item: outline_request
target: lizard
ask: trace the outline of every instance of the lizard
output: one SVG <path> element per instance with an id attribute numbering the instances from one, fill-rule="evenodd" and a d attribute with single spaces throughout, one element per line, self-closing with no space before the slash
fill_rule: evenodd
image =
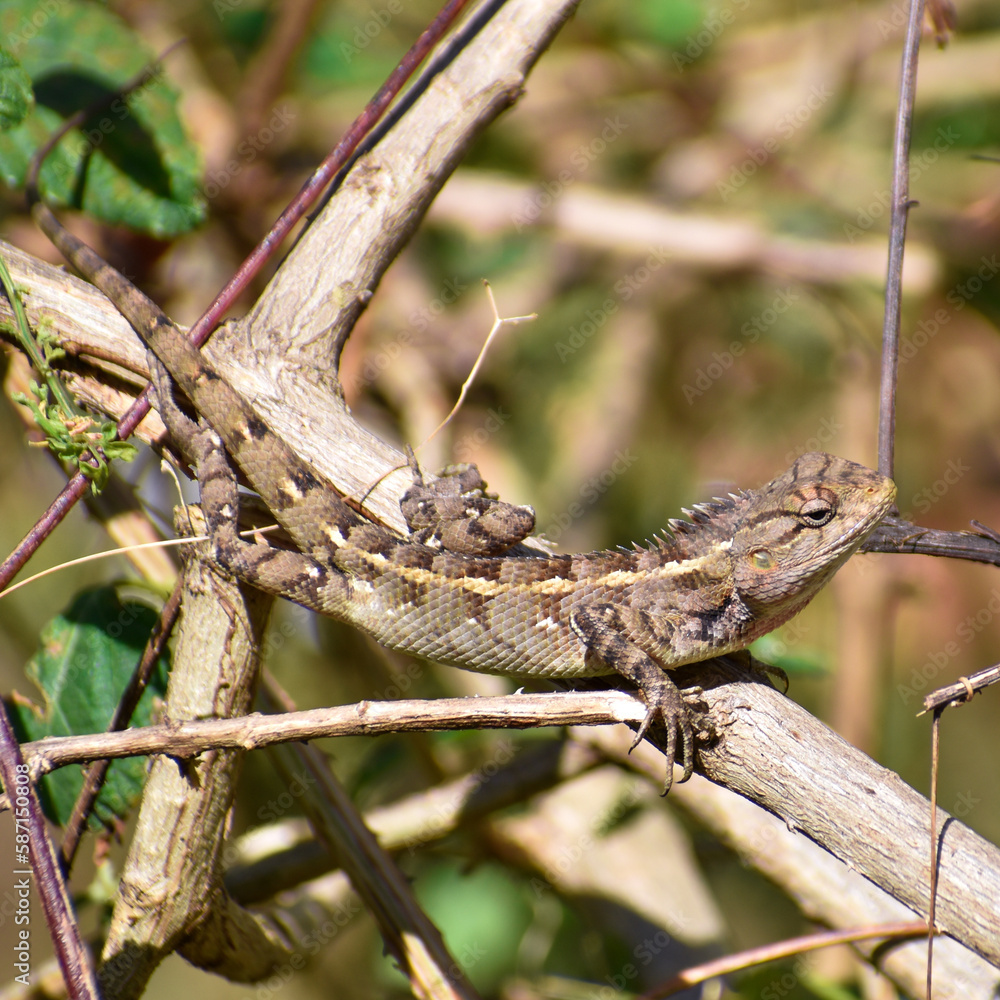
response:
<path id="1" fill-rule="evenodd" d="M 152 301 L 61 224 L 44 202 L 34 199 L 31 213 L 65 258 L 113 301 L 148 348 L 158 404 L 171 435 L 196 465 L 215 561 L 246 583 L 362 629 L 383 645 L 429 660 L 488 673 L 563 680 L 617 673 L 640 689 L 647 706 L 633 748 L 656 721 L 666 728 L 667 793 L 676 761 L 686 782 L 694 769 L 694 728 L 690 709 L 668 673 L 677 667 L 745 649 L 751 642 L 781 625 L 805 606 L 859 546 L 894 504 L 893 481 L 858 463 L 821 452 L 805 453 L 769 484 L 684 510 L 689 520 L 670 519 L 668 532 L 645 546 L 580 554 L 512 555 L 507 549 L 534 528 L 531 508 L 514 508 L 493 520 L 514 523 L 514 532 L 497 532 L 488 524 L 494 508 L 483 504 L 476 473 L 465 474 L 444 505 L 458 530 L 434 528 L 438 502 L 420 481 L 403 499 L 403 510 L 416 533 L 405 537 L 360 515 L 282 440 Z M 238 491 L 231 458 L 295 544 L 294 550 L 244 542 L 237 533 Z M 196 423 L 173 400 L 173 383 L 181 389 L 199 416 Z"/>

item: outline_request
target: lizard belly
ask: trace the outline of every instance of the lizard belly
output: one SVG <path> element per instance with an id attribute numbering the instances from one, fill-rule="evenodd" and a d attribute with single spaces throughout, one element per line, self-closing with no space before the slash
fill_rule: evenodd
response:
<path id="1" fill-rule="evenodd" d="M 353 581 L 354 594 L 350 617 L 353 623 L 364 629 L 383 645 L 443 664 L 484 672 L 512 676 L 577 677 L 613 673 L 613 669 L 586 654 L 586 647 L 570 628 L 570 613 L 584 598 L 573 595 L 556 600 L 540 601 L 536 591 L 511 592 L 507 587 L 463 586 L 458 581 L 423 592 L 415 601 L 410 577 L 388 571 L 378 581 Z"/>

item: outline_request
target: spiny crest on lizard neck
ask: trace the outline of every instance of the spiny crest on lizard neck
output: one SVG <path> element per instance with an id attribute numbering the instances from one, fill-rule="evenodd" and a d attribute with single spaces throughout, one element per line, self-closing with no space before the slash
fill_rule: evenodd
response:
<path id="1" fill-rule="evenodd" d="M 683 560 L 702 555 L 714 545 L 731 540 L 752 494 L 741 491 L 724 498 L 718 498 L 681 509 L 688 519 L 672 518 L 668 521 L 668 534 L 656 535 L 644 545 L 633 543 L 633 549 L 637 552 L 656 552 L 664 558 Z"/>

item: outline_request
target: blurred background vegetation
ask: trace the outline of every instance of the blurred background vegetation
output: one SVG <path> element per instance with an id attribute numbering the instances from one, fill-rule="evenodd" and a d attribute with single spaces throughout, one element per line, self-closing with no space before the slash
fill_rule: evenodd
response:
<path id="1" fill-rule="evenodd" d="M 585 1 L 533 72 L 524 98 L 482 137 L 443 191 L 410 247 L 389 271 L 345 350 L 341 378 L 357 417 L 392 441 L 419 443 L 448 412 L 490 326 L 481 280 L 488 277 L 505 316 L 537 311 L 538 319 L 501 335 L 458 418 L 421 455 L 426 466 L 473 459 L 503 498 L 536 506 L 539 528 L 565 552 L 647 539 L 692 501 L 771 479 L 800 452 L 820 448 L 873 465 L 892 133 L 905 5 L 762 0 Z M 170 242 L 92 226 L 87 235 L 181 322 L 193 322 L 437 10 L 425 0 L 306 4 L 132 1 L 112 5 L 156 53 L 185 37 L 166 65 L 186 125 L 202 152 L 208 213 L 204 225 Z M 973 518 L 1000 527 L 1000 8 L 987 0 L 957 0 L 958 32 L 941 48 L 928 33 L 921 56 L 913 141 L 912 212 L 908 239 L 896 455 L 900 511 L 922 525 L 960 529 Z M 861 556 L 801 616 L 761 644 L 760 654 L 792 673 L 791 695 L 921 791 L 929 787 L 929 722 L 915 717 L 923 692 L 994 662 L 1000 633 L 1000 583 L 993 568 L 910 556 Z M 503 990 L 504 975 L 550 973 L 603 984 L 627 960 L 633 941 L 609 904 L 579 896 L 539 901 L 526 871 L 468 831 L 401 860 L 461 959 L 463 943 L 490 941 L 471 976 L 487 993 Z M 357 635 L 286 608 L 289 638 L 269 664 L 304 708 L 380 696 L 399 672 Z M 497 751 L 497 733 L 328 743 L 338 772 L 366 808 L 474 766 Z M 1000 841 L 995 761 L 1000 755 L 992 692 L 944 719 L 940 802 L 988 839 Z M 692 846 L 721 911 L 727 949 L 799 933 L 806 922 L 790 904 L 705 834 L 691 828 Z M 43 623 L 82 586 L 126 572 L 109 566 L 69 570 L 0 603 L 1 686 L 28 692 L 22 671 Z M 282 995 L 384 996 L 395 990 L 370 921 L 358 917 Z M 9 552 L 64 481 L 44 452 L 24 447 L 23 427 L 9 407 L 0 413 L 3 454 L 0 543 Z M 788 996 L 857 996 L 864 978 L 844 952 L 811 959 Z M 284 788 L 264 756 L 248 759 L 237 829 L 254 828 Z M 99 526 L 77 511 L 32 565 L 47 565 L 106 546 Z M 150 997 L 195 987 L 205 996 L 246 996 L 251 991 L 208 979 L 175 959 L 154 979 Z M 0 203 L 4 238 L 36 255 L 58 261 L 10 191 Z M 510 689 L 506 682 L 438 669 L 418 672 L 415 695 Z M 781 973 L 772 968 L 738 995 L 756 996 Z M 156 463 L 143 458 L 125 475 L 152 477 Z M 641 864 L 669 863 L 651 842 Z M 644 798 L 641 811 L 673 808 Z"/>

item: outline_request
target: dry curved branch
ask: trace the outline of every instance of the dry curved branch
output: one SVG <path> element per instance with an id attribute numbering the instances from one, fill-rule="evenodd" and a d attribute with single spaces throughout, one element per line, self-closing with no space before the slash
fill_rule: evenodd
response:
<path id="1" fill-rule="evenodd" d="M 931 833 L 929 802 L 897 776 L 856 749 L 806 711 L 764 684 L 748 684 L 712 661 L 699 672 L 711 718 L 721 723 L 717 742 L 700 753 L 702 772 L 711 780 L 744 796 L 782 819 L 789 829 L 801 832 L 926 920 L 929 899 L 927 857 Z M 1000 896 L 1000 850 L 954 818 L 938 819 L 942 845 L 936 926 L 1000 968 L 1000 915 L 995 902 Z"/>

